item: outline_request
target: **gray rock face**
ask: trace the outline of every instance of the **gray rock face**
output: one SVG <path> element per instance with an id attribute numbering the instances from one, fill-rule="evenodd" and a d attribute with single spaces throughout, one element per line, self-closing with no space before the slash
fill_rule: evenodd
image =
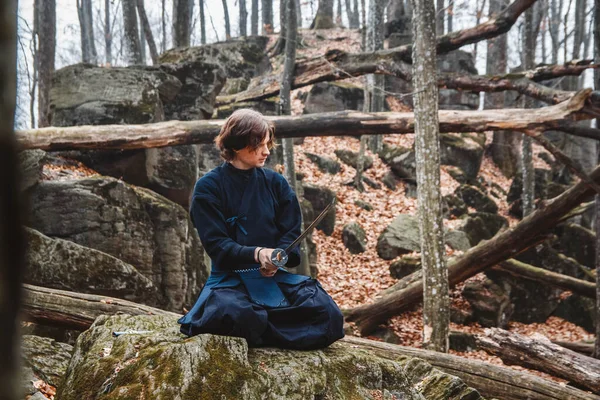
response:
<path id="1" fill-rule="evenodd" d="M 185 63 L 164 65 L 156 67 L 135 66 L 126 68 L 104 68 L 80 64 L 64 68 L 55 72 L 50 97 L 50 119 L 54 126 L 121 124 L 141 124 L 173 119 L 186 120 L 210 118 L 213 112 L 213 104 L 225 81 L 224 72 L 219 65 L 198 61 Z M 59 154 L 78 160 L 104 175 L 109 175 L 139 186 L 149 187 L 187 208 L 190 193 L 197 178 L 197 159 L 196 146 L 189 145 L 168 148 L 119 151 L 72 151 Z"/>
<path id="2" fill-rule="evenodd" d="M 363 89 L 355 85 L 342 82 L 322 82 L 314 84 L 309 92 L 305 101 L 304 113 L 306 114 L 350 110 L 362 110 L 364 98 Z"/>
<path id="3" fill-rule="evenodd" d="M 591 269 L 595 268 L 596 256 L 596 236 L 595 232 L 580 225 L 568 223 L 563 225 L 557 229 L 557 234 L 560 236 L 556 248 L 565 255 L 571 257 L 581 264 Z"/>
<path id="4" fill-rule="evenodd" d="M 113 178 L 100 177 L 69 181 L 42 181 L 31 192 L 31 223 L 34 228 L 49 236 L 58 237 L 108 253 L 134 266 L 138 271 L 151 280 L 161 293 L 160 305 L 169 310 L 181 312 L 184 305 L 189 307 L 195 300 L 208 275 L 208 270 L 202 259 L 203 252 L 199 239 L 185 210 L 181 207 L 147 189 L 132 187 Z"/>
<path id="5" fill-rule="evenodd" d="M 463 200 L 457 196 L 453 194 L 448 194 L 450 195 L 443 196 L 442 200 L 443 204 L 442 205 L 444 215 L 452 215 L 458 217 L 462 216 L 468 212 L 467 206 Z"/>
<path id="6" fill-rule="evenodd" d="M 458 230 L 451 230 L 444 234 L 445 243 L 453 249 L 462 251 L 466 251 L 471 247 L 470 242 L 468 236 L 464 231 Z"/>
<path id="7" fill-rule="evenodd" d="M 41 380 L 55 387 L 59 386 L 65 374 L 69 364 L 73 350 L 73 346 L 47 338 L 23 334 L 21 344 L 22 363 L 21 372 L 22 387 L 25 395 L 32 395 L 38 391 L 33 385 L 33 381 Z"/>
<path id="8" fill-rule="evenodd" d="M 456 196 L 463 200 L 466 205 L 475 208 L 477 211 L 489 213 L 498 213 L 498 207 L 496 203 L 489 197 L 485 194 L 478 188 L 474 186 L 468 185 L 461 185 L 455 192 Z"/>
<path id="9" fill-rule="evenodd" d="M 576 294 L 571 294 L 570 296 L 560 302 L 553 314 L 554 315 L 564 319 L 586 329 L 587 331 L 591 333 L 595 332 L 595 328 L 597 323 L 596 318 L 596 308 L 594 300 L 589 298 L 580 296 Z"/>
<path id="10" fill-rule="evenodd" d="M 357 206 L 367 211 L 373 211 L 373 206 L 369 203 L 361 200 L 357 200 L 353 203 Z"/>
<path id="11" fill-rule="evenodd" d="M 449 134 L 440 134 L 440 161 L 442 165 L 451 165 L 460 168 L 464 173 L 468 180 L 472 180 L 476 178 L 480 168 L 483 156 L 484 147 L 469 137 L 460 137 Z"/>
<path id="12" fill-rule="evenodd" d="M 304 198 L 312 204 L 315 218 L 317 216 L 336 198 L 336 194 L 330 189 L 309 184 L 302 184 L 304 192 Z M 322 221 L 317 225 L 317 229 L 321 229 L 328 236 L 332 234 L 335 228 L 336 214 L 335 207 L 332 207 Z M 311 221 L 305 221 L 305 224 L 310 224 Z"/>
<path id="13" fill-rule="evenodd" d="M 305 156 L 318 166 L 318 168 L 323 172 L 331 174 L 335 174 L 339 172 L 341 168 L 340 164 L 335 160 L 329 157 L 322 156 L 315 154 L 305 152 Z"/>
<path id="14" fill-rule="evenodd" d="M 180 335 L 174 319 L 152 316 L 114 316 L 98 318 L 92 327 L 82 335 L 78 341 L 63 384 L 56 396 L 61 399 L 140 398 L 161 400 L 234 398 L 239 399 L 372 399 L 378 394 L 384 398 L 396 398 L 410 400 L 437 399 L 481 399 L 477 392 L 467 386 L 457 378 L 438 371 L 422 360 L 408 357 L 395 360 L 384 359 L 340 341 L 321 351 L 296 351 L 267 348 L 249 349 L 244 339 L 204 334 L 187 339 Z M 111 335 L 111 331 L 125 329 L 152 330 L 149 335 L 125 335 L 115 339 Z"/>
<path id="15" fill-rule="evenodd" d="M 358 153 L 354 152 L 350 150 L 342 149 L 336 149 L 334 152 L 339 159 L 344 163 L 356 169 L 358 160 Z M 373 165 L 373 158 L 365 154 L 363 162 L 363 170 L 370 169 Z"/>
<path id="16" fill-rule="evenodd" d="M 354 221 L 344 226 L 342 233 L 342 239 L 344 244 L 352 254 L 358 254 L 366 251 L 366 235 L 362 227 L 358 223 Z"/>
<path id="17" fill-rule="evenodd" d="M 420 238 L 418 218 L 415 216 L 400 214 L 393 221 L 381 234 L 378 239 L 377 248 L 378 255 L 382 258 L 388 260 L 394 259 L 400 255 L 416 251 L 420 251 Z"/>
<path id="18" fill-rule="evenodd" d="M 97 294 L 115 297 L 150 305 L 156 305 L 159 293 L 152 281 L 137 271 L 133 266 L 105 253 L 64 240 L 50 238 L 32 229 L 26 228 L 25 233 L 28 245 L 26 255 L 26 266 L 24 278 L 25 283 L 46 287 L 77 292 Z"/>

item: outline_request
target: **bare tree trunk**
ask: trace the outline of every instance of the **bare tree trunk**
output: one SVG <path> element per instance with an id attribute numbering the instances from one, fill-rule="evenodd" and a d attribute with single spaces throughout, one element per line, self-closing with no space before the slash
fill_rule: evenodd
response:
<path id="1" fill-rule="evenodd" d="M 600 195 L 596 195 L 595 199 L 596 205 L 595 214 L 595 228 L 597 241 L 596 246 L 596 336 L 593 356 L 598 359 L 600 359 Z M 596 63 L 600 62 L 600 0 L 594 0 L 594 28 L 593 32 L 594 38 L 594 58 Z M 594 72 L 594 88 L 600 88 L 600 72 L 597 68 Z M 600 121 L 596 118 L 596 126 L 599 126 Z M 599 147 L 598 158 L 600 161 L 600 148 Z"/>
<path id="2" fill-rule="evenodd" d="M 55 68 L 56 28 L 56 7 L 55 0 L 36 0 L 35 3 L 37 20 L 33 23 L 38 26 L 34 29 L 37 35 L 37 47 L 35 60 L 37 64 L 37 79 L 39 87 L 38 96 L 38 127 L 44 127 L 49 126 L 48 114 L 49 96 L 51 85 L 52 74 Z"/>
<path id="3" fill-rule="evenodd" d="M 250 0 L 252 1 L 251 20 L 251 35 L 258 35 L 258 20 L 259 22 L 258 8 L 259 0 Z"/>
<path id="4" fill-rule="evenodd" d="M 91 0 L 77 0 L 77 7 L 81 33 L 81 38 L 82 58 L 83 62 L 95 64 L 97 63 L 97 54 L 95 44 L 93 26 L 93 20 Z"/>
<path id="5" fill-rule="evenodd" d="M 369 4 L 370 5 L 369 14 L 369 23 L 367 51 L 377 51 L 383 49 L 384 35 L 384 17 L 385 5 L 384 0 L 371 0 Z M 370 92 L 370 112 L 380 112 L 384 111 L 384 107 L 385 97 L 384 93 L 385 77 L 381 75 L 376 75 L 372 74 L 367 76 Z M 375 135 L 368 138 L 368 147 L 373 153 L 377 153 L 382 149 L 383 139 L 381 135 Z"/>
<path id="6" fill-rule="evenodd" d="M 137 0 L 137 6 L 138 12 L 145 35 L 145 39 L 148 45 L 151 57 L 153 64 L 158 64 L 158 54 L 155 42 L 151 28 L 146 13 L 144 4 L 144 0 Z M 143 48 L 143 42 L 142 45 Z"/>
<path id="7" fill-rule="evenodd" d="M 173 47 L 190 47 L 190 29 L 189 0 L 173 0 L 172 28 L 173 42 Z"/>
<path id="8" fill-rule="evenodd" d="M 262 29 L 261 31 L 263 35 L 270 34 L 273 32 L 273 0 L 261 0 L 262 8 Z"/>
<path id="9" fill-rule="evenodd" d="M 136 7 L 136 0 L 122 0 L 123 22 L 124 27 L 125 55 L 125 60 L 128 65 L 137 64 L 142 64 L 141 53 L 141 47 L 139 38 Z"/>
<path id="10" fill-rule="evenodd" d="M 360 192 L 364 192 L 364 187 L 362 183 L 362 175 L 364 167 L 364 163 L 367 140 L 367 136 L 363 134 L 360 138 L 359 152 L 357 159 L 357 166 L 354 179 L 354 187 Z M 367 26 L 365 12 L 365 0 L 361 0 L 362 12 L 362 22 L 363 20 L 361 39 L 361 51 L 366 52 L 368 48 L 367 45 L 367 34 L 366 36 Z M 363 80 L 364 84 L 363 95 L 363 112 L 369 112 L 371 105 L 369 83 L 366 75 Z"/>
<path id="11" fill-rule="evenodd" d="M 297 28 L 300 29 L 302 28 L 302 16 L 301 9 L 302 7 L 301 0 L 295 0 L 296 4 L 297 23 Z"/>
<path id="12" fill-rule="evenodd" d="M 243 37 L 247 36 L 247 18 L 248 14 L 246 6 L 246 0 L 239 0 L 239 12 L 240 10 L 239 19 L 239 36 Z"/>
<path id="13" fill-rule="evenodd" d="M 348 19 L 349 28 L 352 29 L 356 29 L 360 26 L 359 25 L 358 21 L 355 20 L 355 16 L 357 16 L 358 9 L 353 11 L 352 6 L 351 0 L 345 0 L 346 10 L 347 15 Z M 355 8 L 357 5 L 355 1 L 355 3 Z"/>
<path id="14" fill-rule="evenodd" d="M 437 36 L 442 36 L 444 33 L 444 17 L 445 13 L 444 6 L 444 0 L 436 0 L 436 9 L 435 16 L 436 28 L 436 32 Z"/>
<path id="15" fill-rule="evenodd" d="M 146 42 L 147 42 L 145 33 L 143 25 L 141 21 L 141 16 L 140 12 L 139 5 L 140 0 L 136 0 L 136 6 L 138 14 L 138 18 L 140 22 L 138 28 L 140 36 L 140 51 L 142 63 L 142 65 L 146 65 Z"/>
<path id="16" fill-rule="evenodd" d="M 573 35 L 573 58 L 577 59 L 580 58 L 581 50 L 581 45 L 584 41 L 585 29 L 586 26 L 585 21 L 585 16 L 586 0 L 576 0 L 575 13 L 575 23 Z"/>
<path id="17" fill-rule="evenodd" d="M 204 8 L 204 0 L 199 0 L 200 19 L 201 33 L 201 44 L 206 44 L 206 24 Z M 254 0 L 252 1 L 256 1 L 258 0 Z"/>
<path id="18" fill-rule="evenodd" d="M 534 209 L 534 173 L 532 153 L 532 139 L 523 134 L 522 143 L 522 165 L 523 183 L 522 202 L 523 216 L 529 215 Z M 531 8 L 526 11 L 525 15 L 524 56 L 524 71 L 534 67 L 535 60 L 534 9 Z M 525 107 L 531 106 L 532 102 L 526 101 Z"/>
<path id="19" fill-rule="evenodd" d="M 310 28 L 313 29 L 329 29 L 334 28 L 333 10 L 334 4 L 334 0 L 319 0 L 317 12 L 313 21 Z"/>
<path id="20" fill-rule="evenodd" d="M 231 38 L 231 34 L 230 21 L 228 9 L 227 0 L 222 0 L 223 9 L 224 13 L 225 25 L 225 34 L 226 40 L 232 39 Z"/>
<path id="21" fill-rule="evenodd" d="M 500 169 L 505 176 L 512 177 L 520 170 L 520 154 L 519 147 L 521 139 L 521 134 L 516 132 L 504 131 L 499 131 L 493 133 L 493 139 L 490 149 L 491 155 L 494 162 Z M 489 75 L 505 74 L 507 69 L 507 35 L 501 35 L 488 40 L 486 67 L 486 73 Z M 494 94 L 490 93 L 485 95 L 485 109 L 492 108 L 498 109 L 505 107 L 505 92 Z M 489 9 L 489 15 L 492 19 L 508 6 L 508 0 L 490 0 Z"/>
<path id="22" fill-rule="evenodd" d="M 166 0 L 161 0 L 161 53 L 164 53 L 166 50 L 166 30 L 167 32 L 166 25 Z M 198 0 L 201 2 L 204 0 Z"/>
<path id="23" fill-rule="evenodd" d="M 105 62 L 108 66 L 112 64 L 112 37 L 110 8 L 111 2 L 110 0 L 105 0 L 105 5 L 104 9 L 105 13 L 104 18 L 104 28 L 105 50 Z"/>
<path id="24" fill-rule="evenodd" d="M 447 27 L 446 31 L 449 33 L 453 32 L 453 11 L 454 1 L 450 0 L 447 11 Z"/>
<path id="25" fill-rule="evenodd" d="M 480 7 L 479 4 L 479 0 L 477 0 L 476 7 L 477 12 L 476 17 L 476 25 L 479 25 L 481 22 L 481 17 L 485 8 L 486 0 L 482 0 Z M 477 63 L 477 57 L 478 43 L 474 43 L 473 52 L 473 57 L 474 63 Z M 450 27 L 451 20 L 450 5 L 449 7 L 448 21 L 449 23 L 449 32 L 451 32 Z M 490 40 L 488 40 L 488 60 L 489 58 L 489 52 Z M 490 2 L 490 10 L 493 8 Z M 491 10 L 487 14 L 492 15 Z M 501 36 L 505 38 L 505 34 Z M 495 1 L 491 0 L 489 1 Z M 452 0 L 451 1 L 452 4 Z"/>
<path id="26" fill-rule="evenodd" d="M 17 173 L 17 158 L 13 132 L 16 94 L 16 66 L 17 10 L 16 1 L 1 1 L 0 6 L 0 54 L 0 93 L 3 99 L 0 103 L 0 185 L 2 192 L 0 199 L 0 213 L 2 220 L 0 227 L 0 312 L 0 352 L 2 359 L 0 366 L 0 386 L 2 390 L 1 398 L 8 400 L 15 400 L 23 397 L 18 395 L 20 391 L 19 362 L 18 316 L 21 300 L 21 288 L 24 247 L 20 206 Z"/>
<path id="27" fill-rule="evenodd" d="M 412 0 L 414 13 L 412 18 L 413 36 L 416 40 L 413 49 L 413 76 L 415 124 L 415 146 L 417 170 L 417 186 L 423 280 L 423 345 L 439 352 L 447 352 L 449 347 L 449 295 L 448 272 L 444 258 L 445 254 L 440 185 L 440 156 L 438 106 L 438 91 L 436 83 L 437 64 L 436 59 L 436 37 L 431 22 L 435 17 L 435 10 L 433 0 Z"/>

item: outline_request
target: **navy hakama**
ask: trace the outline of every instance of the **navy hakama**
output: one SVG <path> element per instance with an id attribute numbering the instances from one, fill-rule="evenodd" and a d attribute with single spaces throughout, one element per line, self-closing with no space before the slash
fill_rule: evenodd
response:
<path id="1" fill-rule="evenodd" d="M 272 278 L 261 278 L 255 270 L 259 265 L 254 260 L 255 247 L 286 248 L 300 233 L 301 213 L 296 196 L 283 176 L 271 170 L 259 168 L 240 171 L 227 162 L 200 178 L 195 187 L 190 212 L 203 244 L 212 261 L 211 275 L 192 309 L 179 320 L 182 333 L 190 336 L 202 333 L 244 337 L 250 346 L 273 346 L 296 349 L 312 349 L 325 347 L 343 337 L 343 317 L 338 307 L 317 281 L 308 277 L 289 273 L 281 268 Z M 289 256 L 287 267 L 296 267 L 300 262 L 300 255 L 297 247 Z M 249 283 L 248 277 L 258 277 L 255 284 Z M 284 296 L 284 301 L 279 303 L 279 296 Z"/>

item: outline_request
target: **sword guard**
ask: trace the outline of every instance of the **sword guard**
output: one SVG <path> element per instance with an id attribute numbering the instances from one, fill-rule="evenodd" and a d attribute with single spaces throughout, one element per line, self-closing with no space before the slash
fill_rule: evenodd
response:
<path id="1" fill-rule="evenodd" d="M 288 260 L 288 256 L 286 253 L 283 249 L 277 248 L 272 252 L 271 256 L 271 260 L 272 264 L 276 266 L 281 268 L 284 267 Z"/>

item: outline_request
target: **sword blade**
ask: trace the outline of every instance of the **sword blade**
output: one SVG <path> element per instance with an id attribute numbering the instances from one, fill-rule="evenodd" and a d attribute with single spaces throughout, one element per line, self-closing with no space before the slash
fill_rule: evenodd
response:
<path id="1" fill-rule="evenodd" d="M 289 252 L 293 250 L 308 234 L 325 216 L 330 209 L 334 206 L 336 199 L 335 197 L 330 204 L 322 211 L 304 231 L 284 250 L 285 254 L 289 254 Z"/>

